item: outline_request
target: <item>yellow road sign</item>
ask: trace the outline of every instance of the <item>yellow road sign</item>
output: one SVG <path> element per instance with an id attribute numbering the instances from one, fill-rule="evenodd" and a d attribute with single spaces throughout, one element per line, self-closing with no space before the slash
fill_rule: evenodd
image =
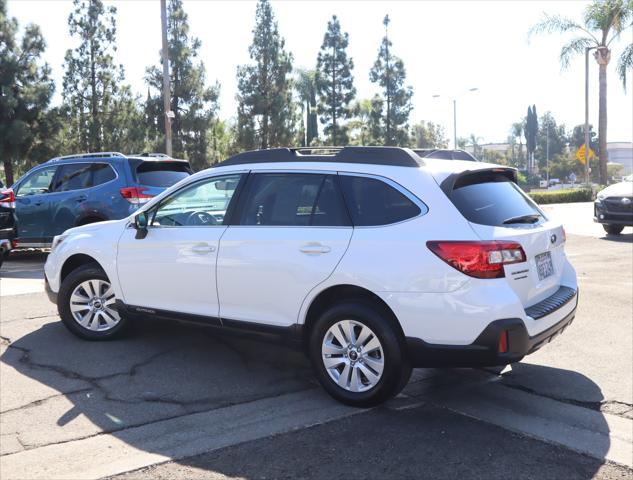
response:
<path id="1" fill-rule="evenodd" d="M 576 157 L 580 163 L 585 164 L 585 152 L 586 146 L 584 143 L 577 151 L 576 153 Z M 595 153 L 590 147 L 589 149 L 589 159 L 591 159 L 595 158 Z"/>

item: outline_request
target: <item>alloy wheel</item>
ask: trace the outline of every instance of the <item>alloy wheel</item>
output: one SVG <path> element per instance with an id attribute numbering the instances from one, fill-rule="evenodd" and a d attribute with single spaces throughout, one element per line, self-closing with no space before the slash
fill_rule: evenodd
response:
<path id="1" fill-rule="evenodd" d="M 372 330 L 361 322 L 354 320 L 342 320 L 337 322 L 328 329 L 324 337 L 321 350 L 323 363 L 330 378 L 341 387 L 348 391 L 355 392 L 363 392 L 372 388 L 380 381 L 384 368 L 384 355 L 383 348 L 378 338 Z"/>
<path id="2" fill-rule="evenodd" d="M 113 308 L 115 301 L 115 295 L 109 282 L 98 279 L 94 279 L 85 281 L 76 286 L 71 295 L 70 300 L 70 310 L 75 321 L 88 330 L 97 331 L 106 331 L 115 327 L 120 322 L 120 317 L 117 311 Z"/>

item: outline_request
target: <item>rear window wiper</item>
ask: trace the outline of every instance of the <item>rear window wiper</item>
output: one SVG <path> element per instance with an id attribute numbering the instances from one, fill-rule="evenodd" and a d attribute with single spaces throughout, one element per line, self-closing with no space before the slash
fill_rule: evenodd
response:
<path id="1" fill-rule="evenodd" d="M 527 214 L 525 215 L 517 216 L 506 219 L 501 223 L 505 224 L 530 223 L 531 224 L 536 223 L 541 218 L 541 214 Z"/>

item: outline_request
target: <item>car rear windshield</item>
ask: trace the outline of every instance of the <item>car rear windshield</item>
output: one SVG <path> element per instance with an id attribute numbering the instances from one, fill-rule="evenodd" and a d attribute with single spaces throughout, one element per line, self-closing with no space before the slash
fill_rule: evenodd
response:
<path id="1" fill-rule="evenodd" d="M 169 187 L 191 174 L 191 170 L 189 166 L 186 162 L 150 161 L 146 161 L 139 164 L 136 169 L 136 176 L 138 184 L 157 187 Z"/>
<path id="2" fill-rule="evenodd" d="M 505 174 L 491 173 L 478 173 L 459 178 L 450 195 L 452 202 L 468 221 L 479 224 L 493 226 L 510 226 L 518 224 L 525 224 L 534 223 L 545 219 L 544 214 L 529 197 L 524 194 L 518 185 Z"/>

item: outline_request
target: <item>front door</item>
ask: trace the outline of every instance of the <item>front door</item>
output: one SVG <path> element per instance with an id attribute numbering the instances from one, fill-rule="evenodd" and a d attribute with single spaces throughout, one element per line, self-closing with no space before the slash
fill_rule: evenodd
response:
<path id="1" fill-rule="evenodd" d="M 49 166 L 38 169 L 27 176 L 19 185 L 16 190 L 16 214 L 18 230 L 18 238 L 24 245 L 44 243 L 45 239 L 44 231 L 51 222 L 50 213 L 50 207 L 51 185 L 56 171 L 58 167 L 54 166 Z"/>
<path id="2" fill-rule="evenodd" d="M 153 311 L 160 310 L 198 315 L 218 319 L 218 307 L 215 270 L 219 241 L 226 229 L 224 217 L 242 174 L 233 174 L 204 179 L 176 191 L 147 212 L 149 221 L 147 237 L 136 240 L 136 229 L 127 227 L 119 241 L 117 260 L 119 280 L 125 304 Z"/>
<path id="3" fill-rule="evenodd" d="M 330 276 L 346 251 L 353 232 L 337 183 L 336 174 L 290 172 L 252 173 L 237 206 L 236 218 L 221 239 L 217 270 L 220 315 L 223 322 L 236 321 L 254 322 L 277 326 L 289 326 L 296 323 L 301 304 L 311 290 Z"/>

